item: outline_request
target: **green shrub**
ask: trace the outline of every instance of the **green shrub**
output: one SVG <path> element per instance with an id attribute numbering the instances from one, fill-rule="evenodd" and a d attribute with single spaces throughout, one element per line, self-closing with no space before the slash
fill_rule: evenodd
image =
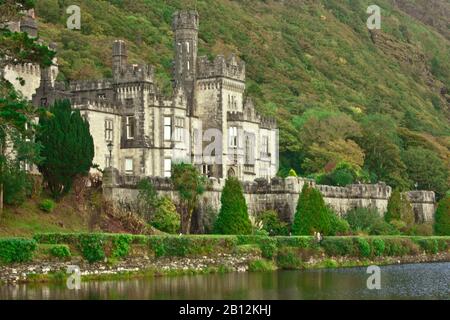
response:
<path id="1" fill-rule="evenodd" d="M 369 235 L 399 235 L 402 233 L 393 226 L 382 219 L 381 219 L 373 224 L 369 229 Z"/>
<path id="2" fill-rule="evenodd" d="M 263 237 L 261 238 L 260 238 L 257 244 L 258 244 L 261 250 L 261 253 L 264 258 L 272 259 L 276 253 L 277 249 L 277 244 L 275 238 Z"/>
<path id="3" fill-rule="evenodd" d="M 66 259 L 71 257 L 71 253 L 70 248 L 66 245 L 52 245 L 50 249 L 49 248 L 49 253 L 53 256 L 60 259 Z"/>
<path id="4" fill-rule="evenodd" d="M 363 232 L 370 233 L 372 226 L 383 218 L 381 216 L 376 209 L 366 208 L 355 208 L 347 213 L 345 216 L 346 221 L 348 222 L 352 230 L 356 232 L 363 231 Z"/>
<path id="5" fill-rule="evenodd" d="M 408 227 L 406 223 L 404 221 L 400 220 L 391 220 L 390 223 L 391 227 L 392 226 L 401 233 L 405 233 L 408 232 Z"/>
<path id="6" fill-rule="evenodd" d="M 50 199 L 43 199 L 39 204 L 39 208 L 43 211 L 49 213 L 53 212 L 54 209 L 56 205 L 54 201 Z"/>
<path id="7" fill-rule="evenodd" d="M 267 231 L 269 236 L 278 236 L 282 235 L 285 236 L 289 234 L 288 225 L 288 224 L 280 220 L 277 212 L 271 210 L 269 211 L 263 212 L 258 218 L 258 219 L 262 224 L 263 230 Z"/>
<path id="8" fill-rule="evenodd" d="M 78 244 L 78 239 L 80 235 L 79 233 L 38 233 L 33 236 L 33 239 L 37 241 L 38 243 L 43 244 Z"/>
<path id="9" fill-rule="evenodd" d="M 131 244 L 133 240 L 132 235 L 121 234 L 114 237 L 112 239 L 112 248 L 111 257 L 116 258 L 123 258 L 127 256 L 128 256 Z"/>
<path id="10" fill-rule="evenodd" d="M 420 247 L 422 249 L 427 253 L 436 254 L 440 251 L 439 244 L 437 239 L 427 238 L 420 238 L 422 239 L 417 239 L 416 242 Z"/>
<path id="11" fill-rule="evenodd" d="M 296 235 L 311 235 L 315 232 L 319 232 L 325 235 L 329 235 L 331 230 L 332 215 L 326 206 L 320 191 L 305 184 L 299 198 L 293 225 L 292 228 L 292 233 Z"/>
<path id="12" fill-rule="evenodd" d="M 250 244 L 254 244 L 258 245 L 261 250 L 262 256 L 265 258 L 272 259 L 276 253 L 277 249 L 277 238 L 273 237 L 264 236 L 248 235 L 237 235 L 237 244 L 240 245 Z"/>
<path id="13" fill-rule="evenodd" d="M 435 215 L 434 231 L 436 235 L 446 236 L 450 236 L 450 195 L 447 195 L 447 196 L 440 200 Z"/>
<path id="14" fill-rule="evenodd" d="M 371 247 L 369 243 L 366 239 L 362 238 L 357 238 L 357 242 L 360 254 L 363 257 L 370 257 L 371 255 Z"/>
<path id="15" fill-rule="evenodd" d="M 416 244 L 409 238 L 386 238 L 385 241 L 385 255 L 390 256 L 402 256 L 410 254 L 416 254 L 420 252 L 420 249 L 417 244 Z"/>
<path id="16" fill-rule="evenodd" d="M 298 248 L 296 247 L 283 247 L 278 250 L 278 251 L 276 259 L 277 265 L 279 268 L 284 269 L 299 269 L 303 267 L 303 263 L 300 257 L 299 258 Z"/>
<path id="17" fill-rule="evenodd" d="M 337 261 L 333 259 L 328 258 L 324 260 L 323 266 L 326 268 L 336 268 L 338 267 L 338 263 Z"/>
<path id="18" fill-rule="evenodd" d="M 156 257 L 167 256 L 196 256 L 213 254 L 221 252 L 231 253 L 236 249 L 237 241 L 235 237 L 198 236 L 150 236 L 148 241 L 150 248 L 155 254 Z"/>
<path id="19" fill-rule="evenodd" d="M 432 236 L 433 234 L 433 225 L 430 223 L 425 223 L 421 224 L 417 224 L 413 226 L 409 233 L 410 235 L 415 236 Z"/>
<path id="20" fill-rule="evenodd" d="M 16 263 L 27 262 L 31 260 L 33 256 L 33 252 L 36 250 L 37 246 L 36 241 L 34 240 L 18 238 L 7 238 L 3 239 L 0 239 L 0 262 L 5 263 Z"/>
<path id="21" fill-rule="evenodd" d="M 413 209 L 411 204 L 407 198 L 405 194 L 401 194 L 399 190 L 394 190 L 388 202 L 387 211 L 385 215 L 385 220 L 392 224 L 393 221 L 402 221 L 405 225 L 403 231 L 409 230 L 413 225 L 415 221 L 415 217 Z"/>
<path id="22" fill-rule="evenodd" d="M 273 261 L 269 261 L 264 259 L 257 259 L 259 260 L 254 260 L 250 262 L 248 266 L 250 272 L 265 272 L 272 271 L 276 270 L 276 266 L 274 265 Z"/>
<path id="23" fill-rule="evenodd" d="M 248 211 L 241 184 L 236 178 L 228 178 L 226 181 L 221 197 L 221 208 L 215 223 L 214 232 L 217 234 L 243 235 L 252 233 L 252 226 L 248 215 Z"/>
<path id="24" fill-rule="evenodd" d="M 287 237 L 276 237 L 277 244 L 278 248 L 286 247 L 307 248 L 313 248 L 318 246 L 317 242 L 316 242 L 312 236 L 297 236 L 289 237 L 285 236 Z"/>
<path id="25" fill-rule="evenodd" d="M 344 235 L 348 235 L 350 231 L 350 226 L 348 222 L 346 220 L 339 217 L 333 212 L 330 213 L 331 218 L 330 229 L 330 235 L 339 236 Z"/>
<path id="26" fill-rule="evenodd" d="M 177 213 L 176 208 L 171 199 L 167 197 L 163 197 L 161 200 L 159 205 L 155 212 L 150 221 L 151 225 L 157 229 L 167 233 L 174 234 L 178 233 L 180 229 L 180 215 Z"/>
<path id="27" fill-rule="evenodd" d="M 104 244 L 105 242 L 104 236 L 101 234 L 80 234 L 78 238 L 78 242 L 79 248 L 83 256 L 87 261 L 91 263 L 104 260 L 105 258 Z"/>
<path id="28" fill-rule="evenodd" d="M 373 239 L 372 242 L 373 252 L 375 256 L 382 256 L 385 250 L 385 243 L 383 239 Z"/>
<path id="29" fill-rule="evenodd" d="M 321 245 L 325 250 L 326 254 L 330 256 L 345 256 L 350 255 L 357 256 L 357 250 L 353 242 L 353 238 L 349 237 L 327 237 L 322 241 Z"/>

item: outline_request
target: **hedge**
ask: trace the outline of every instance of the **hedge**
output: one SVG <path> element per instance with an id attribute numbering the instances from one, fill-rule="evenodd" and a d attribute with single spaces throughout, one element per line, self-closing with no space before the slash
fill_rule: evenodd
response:
<path id="1" fill-rule="evenodd" d="M 37 247 L 36 241 L 31 239 L 13 238 L 5 238 L 0 240 L 0 262 L 5 263 L 11 263 L 28 262 L 33 258 L 33 254 Z"/>
<path id="2" fill-rule="evenodd" d="M 51 245 L 51 246 L 48 250 L 51 255 L 57 258 L 62 259 L 66 259 L 71 257 L 71 253 L 70 248 L 66 245 L 61 244 L 57 244 L 55 245 Z"/>
<path id="3" fill-rule="evenodd" d="M 239 246 L 251 245 L 259 248 L 263 257 L 269 259 L 281 259 L 283 264 L 291 264 L 286 261 L 292 259 L 292 250 L 310 250 L 317 252 L 323 252 L 330 257 L 337 256 L 348 256 L 370 258 L 382 256 L 397 256 L 412 255 L 424 252 L 431 254 L 447 251 L 450 246 L 450 237 L 419 237 L 385 236 L 373 236 L 325 237 L 320 244 L 312 237 L 308 236 L 292 237 L 273 237 L 253 235 L 232 235 L 168 236 L 162 235 L 152 236 L 117 234 L 104 234 L 100 233 L 88 234 L 38 234 L 33 238 L 38 242 L 44 244 L 66 244 L 76 248 L 81 252 L 84 258 L 90 262 L 102 261 L 108 258 L 122 259 L 128 256 L 132 245 L 137 244 L 142 245 L 157 257 L 169 257 L 202 256 L 220 253 L 237 253 Z M 298 261 L 290 262 L 295 265 Z M 284 257 L 278 258 L 279 254 Z"/>

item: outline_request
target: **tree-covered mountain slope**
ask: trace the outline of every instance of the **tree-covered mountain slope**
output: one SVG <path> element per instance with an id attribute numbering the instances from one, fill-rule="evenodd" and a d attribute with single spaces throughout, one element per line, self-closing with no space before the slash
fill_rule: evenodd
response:
<path id="1" fill-rule="evenodd" d="M 132 61 L 154 64 L 162 87 L 170 95 L 170 75 L 173 52 L 172 13 L 179 9 L 198 9 L 201 18 L 199 40 L 200 54 L 206 54 L 212 57 L 220 53 L 235 53 L 246 62 L 248 95 L 254 98 L 260 111 L 277 118 L 280 129 L 283 173 L 293 168 L 301 175 L 313 175 L 329 183 L 344 184 L 348 180 L 381 180 L 399 187 L 433 188 L 441 194 L 448 189 L 448 173 L 450 166 L 450 17 L 450 0 L 379 0 L 375 3 L 382 8 L 382 31 L 370 32 L 366 26 L 368 6 L 374 4 L 373 0 L 196 0 L 37 0 L 37 13 L 40 19 L 40 34 L 43 39 L 57 43 L 62 79 L 98 78 L 111 76 L 111 42 L 118 38 L 127 40 Z M 67 31 L 65 9 L 72 4 L 80 4 L 82 16 L 81 31 Z M 343 171 L 348 179 L 342 179 Z"/>

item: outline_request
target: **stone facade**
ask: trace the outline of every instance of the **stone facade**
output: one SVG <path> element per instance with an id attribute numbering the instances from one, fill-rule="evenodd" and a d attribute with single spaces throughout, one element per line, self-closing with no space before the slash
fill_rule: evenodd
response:
<path id="1" fill-rule="evenodd" d="M 337 187 L 321 185 L 316 185 L 313 180 L 294 177 L 289 177 L 285 179 L 275 178 L 270 180 L 258 179 L 252 182 L 243 182 L 243 189 L 250 215 L 256 216 L 260 213 L 269 210 L 275 210 L 284 221 L 293 221 L 300 193 L 305 184 L 315 187 L 322 193 L 325 203 L 341 216 L 355 208 L 375 208 L 383 215 L 387 210 L 387 204 L 392 192 L 392 188 L 384 184 L 369 185 L 361 184 L 352 185 L 345 187 Z M 104 197 L 118 205 L 126 205 L 134 201 L 139 193 L 136 187 L 139 177 L 122 176 L 117 170 L 106 170 L 103 182 Z M 417 223 L 433 222 L 435 209 L 435 197 L 434 192 L 426 191 L 412 191 L 406 193 L 413 206 Z M 225 184 L 225 179 L 210 178 L 207 190 L 200 199 L 197 219 L 201 229 L 201 215 L 210 208 L 217 212 L 220 208 L 220 202 L 221 192 Z M 160 195 L 169 196 L 177 205 L 178 199 L 177 193 L 173 189 L 169 178 L 150 178 Z"/>
<path id="2" fill-rule="evenodd" d="M 172 163 L 181 161 L 193 163 L 208 177 L 225 178 L 233 175 L 246 182 L 259 177 L 269 178 L 275 176 L 278 168 L 278 135 L 275 121 L 258 115 L 251 100 L 245 97 L 245 64 L 234 56 L 227 58 L 219 55 L 213 62 L 204 57 L 197 57 L 199 18 L 197 11 L 183 11 L 173 14 L 173 28 L 175 39 L 175 58 L 173 72 L 173 97 L 162 96 L 155 80 L 153 65 L 129 65 L 126 43 L 120 40 L 114 42 L 112 50 L 112 79 L 73 81 L 67 84 L 54 81 L 53 70 L 42 70 L 40 86 L 33 98 L 34 105 L 46 106 L 58 99 L 69 99 L 89 122 L 95 146 L 94 162 L 102 169 L 112 166 L 118 169 L 123 175 L 138 176 L 169 177 Z M 112 153 L 107 149 L 112 145 Z"/>

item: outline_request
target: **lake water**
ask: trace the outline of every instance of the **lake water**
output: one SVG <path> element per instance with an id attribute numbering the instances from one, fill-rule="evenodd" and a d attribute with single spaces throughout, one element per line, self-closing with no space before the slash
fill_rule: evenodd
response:
<path id="1" fill-rule="evenodd" d="M 242 299 L 445 299 L 450 300 L 450 263 L 398 265 L 381 267 L 381 290 L 369 290 L 366 285 L 367 279 L 370 275 L 366 273 L 366 268 L 325 269 L 319 270 L 284 271 L 261 273 L 238 273 L 191 276 L 165 277 L 118 281 L 83 282 L 80 290 L 69 290 L 63 285 L 47 284 L 7 286 L 0 287 L 0 299 L 87 299 L 91 300 L 102 299 Z"/>

